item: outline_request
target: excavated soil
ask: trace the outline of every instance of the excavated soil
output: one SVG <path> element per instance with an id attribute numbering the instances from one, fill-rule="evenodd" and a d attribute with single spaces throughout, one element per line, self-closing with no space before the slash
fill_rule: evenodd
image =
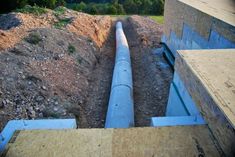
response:
<path id="1" fill-rule="evenodd" d="M 98 63 L 96 68 L 89 79 L 90 84 L 88 90 L 88 95 L 85 103 L 80 106 L 81 112 L 80 111 L 79 122 L 79 127 L 86 128 L 103 128 L 105 123 L 106 114 L 108 106 L 108 103 L 111 85 L 113 69 L 114 65 L 115 49 L 115 31 L 114 27 L 113 27 L 110 32 L 106 41 L 103 46 L 100 50 L 100 54 L 98 58 Z"/>
<path id="2" fill-rule="evenodd" d="M 173 72 L 171 68 L 163 56 L 162 52 L 158 51 L 156 48 L 160 47 L 160 38 L 162 34 L 162 26 L 156 23 L 148 17 L 133 16 L 124 21 L 124 31 L 127 38 L 130 49 L 131 55 L 133 77 L 134 103 L 135 126 L 139 127 L 142 126 L 149 126 L 151 117 L 160 116 L 164 116 L 166 108 L 169 92 L 170 83 L 172 79 Z"/>
<path id="3" fill-rule="evenodd" d="M 109 38 L 112 24 L 112 19 L 107 16 L 94 16 L 69 10 L 67 10 L 63 15 L 55 16 L 53 11 L 49 10 L 47 14 L 36 16 L 31 14 L 13 13 L 0 16 L 0 105 L 0 131 L 6 124 L 8 120 L 15 119 L 31 119 L 54 118 L 68 118 L 75 117 L 81 123 L 81 127 L 97 127 L 97 118 L 94 119 L 88 111 L 90 106 L 95 106 L 92 110 L 98 115 L 104 116 L 106 111 L 100 110 L 98 104 L 102 104 L 103 95 L 109 91 L 105 86 L 109 86 L 110 83 L 105 83 L 106 78 L 106 69 L 112 68 L 113 63 L 112 56 L 107 56 L 105 52 L 114 53 L 113 49 L 105 48 L 104 43 Z M 57 29 L 54 24 L 61 18 L 68 18 L 72 20 L 65 26 Z M 92 94 L 92 90 L 98 88 L 98 94 Z M 87 123 L 83 123 L 83 119 L 88 119 Z M 111 72 L 107 77 L 111 79 L 112 71 Z M 83 26 L 79 23 L 76 21 L 83 21 Z M 94 32 L 94 26 L 98 31 Z M 108 45 L 114 46 L 110 44 L 105 44 Z"/>
<path id="4" fill-rule="evenodd" d="M 105 119 L 108 105 L 115 55 L 115 22 L 108 16 L 93 16 L 67 9 L 62 15 L 57 15 L 52 11 L 48 9 L 48 13 L 38 16 L 30 14 L 16 13 L 12 13 L 0 16 L 0 126 L 0 131 L 6 124 L 8 120 L 15 119 L 72 118 L 77 118 L 78 126 L 82 128 L 97 128 L 104 127 Z M 130 48 L 133 70 L 135 121 L 135 126 L 148 126 L 151 117 L 164 115 L 169 89 L 170 82 L 172 78 L 172 71 L 160 52 L 155 49 L 159 46 L 160 38 L 162 31 L 162 26 L 148 18 L 137 16 L 132 16 L 127 19 L 123 20 L 124 30 L 128 40 Z M 71 19 L 64 27 L 57 29 L 54 24 L 61 19 Z"/>

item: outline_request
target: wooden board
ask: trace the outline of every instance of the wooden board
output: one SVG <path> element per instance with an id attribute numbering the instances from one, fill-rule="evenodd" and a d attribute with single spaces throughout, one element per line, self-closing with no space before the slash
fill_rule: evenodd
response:
<path id="1" fill-rule="evenodd" d="M 235 13 L 234 15 L 235 9 L 235 1 L 233 0 L 179 0 L 179 1 L 199 10 L 209 15 L 227 23 L 233 26 L 235 26 Z"/>
<path id="2" fill-rule="evenodd" d="M 208 42 L 211 36 L 211 32 L 214 31 L 218 33 L 222 37 L 232 42 L 235 42 L 234 28 L 235 26 L 235 13 L 234 15 L 235 7 L 235 0 L 165 0 L 164 17 L 164 35 L 169 39 L 171 33 L 175 33 L 178 39 L 182 39 L 184 25 L 190 26 L 191 29 L 199 34 L 204 40 Z M 215 40 L 217 39 L 212 39 Z"/>
<path id="3" fill-rule="evenodd" d="M 195 73 L 198 78 L 202 81 L 202 83 L 208 91 L 211 96 L 216 102 L 218 106 L 228 119 L 235 129 L 235 49 L 228 49 L 224 50 L 199 50 L 179 51 L 181 55 L 188 65 Z"/>
<path id="4" fill-rule="evenodd" d="M 200 126 L 183 126 L 173 127 L 151 128 L 147 128 L 113 129 L 89 129 L 67 130 L 57 130 L 38 131 L 40 130 L 32 131 L 20 131 L 14 142 L 9 144 L 8 149 L 6 153 L 6 157 L 81 157 L 143 157 L 166 156 L 197 156 L 202 155 L 215 157 L 219 155 L 218 146 L 213 142 L 215 142 L 206 125 Z"/>
<path id="5" fill-rule="evenodd" d="M 208 124 L 209 127 L 220 144 L 222 148 L 226 155 L 230 156 L 235 154 L 235 90 L 235 49 L 222 49 L 218 50 L 215 49 L 211 50 L 181 50 L 176 58 L 175 66 L 175 70 L 179 75 L 187 90 L 200 111 L 202 115 Z"/>

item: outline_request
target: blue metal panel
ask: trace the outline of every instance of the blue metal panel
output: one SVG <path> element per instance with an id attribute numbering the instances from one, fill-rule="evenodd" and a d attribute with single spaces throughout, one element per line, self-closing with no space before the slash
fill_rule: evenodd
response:
<path id="1" fill-rule="evenodd" d="M 152 117 L 151 120 L 151 126 L 156 127 L 172 126 L 176 126 L 193 125 L 201 125 L 206 124 L 201 116 L 177 116 L 175 117 Z"/>
<path id="2" fill-rule="evenodd" d="M 190 114 L 188 115 L 200 115 L 200 112 L 198 110 L 196 105 L 192 99 L 184 85 L 179 76 L 177 72 L 175 72 L 174 75 L 173 82 L 175 86 L 175 88 L 177 88 L 179 95 L 179 97 L 181 97 L 184 104 L 187 109 L 188 113 Z"/>
<path id="3" fill-rule="evenodd" d="M 210 34 L 209 40 L 208 44 L 210 48 L 217 49 L 233 48 L 235 48 L 235 43 L 232 42 L 222 36 L 218 33 L 216 31 L 212 30 Z"/>
<path id="4" fill-rule="evenodd" d="M 201 35 L 190 26 L 188 24 L 184 23 L 183 25 L 182 32 L 182 37 L 178 37 L 174 31 L 171 31 L 169 37 L 168 37 L 163 34 L 162 38 L 161 39 L 162 42 L 165 43 L 175 57 L 177 53 L 177 50 L 182 50 L 189 49 L 187 50 L 196 49 L 220 49 L 231 48 L 235 48 L 235 43 L 227 39 L 221 35 L 212 28 L 211 27 L 211 31 L 209 37 L 207 38 L 202 37 Z"/>
<path id="5" fill-rule="evenodd" d="M 36 130 L 41 129 L 45 130 L 50 129 L 74 129 L 77 127 L 75 119 L 46 119 L 44 120 L 13 120 L 9 121 L 1 133 L 0 150 L 0 152 L 3 151 L 6 145 L 9 141 L 16 130 Z"/>
<path id="6" fill-rule="evenodd" d="M 189 114 L 185 105 L 183 102 L 183 101 L 180 96 L 179 98 L 179 94 L 176 90 L 173 84 L 172 85 L 171 83 L 170 92 L 167 105 L 166 114 L 165 116 L 188 116 Z"/>
<path id="7" fill-rule="evenodd" d="M 179 40 L 179 39 L 175 33 L 176 32 L 171 31 L 170 34 L 169 42 L 167 43 L 169 48 L 170 48 L 175 58 L 177 51 L 176 50 L 180 49 L 180 44 L 181 40 Z"/>
<path id="8" fill-rule="evenodd" d="M 186 125 L 196 125 L 205 124 L 205 122 L 202 117 L 195 104 L 184 85 L 179 76 L 177 72 L 175 72 L 174 75 L 173 81 L 170 88 L 170 92 L 167 106 L 166 115 L 168 117 L 152 117 L 151 125 L 154 126 L 165 126 Z"/>
<path id="9" fill-rule="evenodd" d="M 167 107 L 166 116 L 184 116 L 189 115 L 191 116 L 200 115 L 200 113 L 197 108 L 196 105 L 192 99 L 184 85 L 179 76 L 177 72 L 174 72 L 173 82 L 172 83 L 170 88 L 170 92 Z"/>

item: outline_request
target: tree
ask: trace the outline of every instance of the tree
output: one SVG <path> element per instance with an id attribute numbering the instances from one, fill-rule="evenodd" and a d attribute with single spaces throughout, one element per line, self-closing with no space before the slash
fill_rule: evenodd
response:
<path id="1" fill-rule="evenodd" d="M 53 9 L 54 7 L 55 9 L 56 4 L 56 0 L 29 0 L 29 4 L 31 5 L 35 5 L 35 4 L 41 7 L 45 7 Z"/>
<path id="2" fill-rule="evenodd" d="M 108 9 L 107 12 L 109 14 L 115 14 L 116 15 L 117 14 L 117 10 L 115 6 L 111 4 Z"/>
<path id="3" fill-rule="evenodd" d="M 81 3 L 80 1 L 79 7 L 80 5 L 80 10 L 83 11 L 85 10 L 87 6 L 85 2 L 84 4 L 83 0 Z"/>
<path id="4" fill-rule="evenodd" d="M 112 0 L 111 6 L 112 4 L 113 8 L 112 7 L 113 11 L 116 10 L 116 14 L 125 14 L 125 11 L 122 4 L 121 3 L 120 5 L 118 0 Z M 117 9 L 114 9 L 115 8 Z"/>
<path id="5" fill-rule="evenodd" d="M 89 3 L 91 4 L 87 5 L 86 9 L 85 7 L 85 12 L 89 13 L 90 14 L 99 14 L 98 10 L 95 4 L 96 3 Z"/>
<path id="6" fill-rule="evenodd" d="M 12 10 L 16 10 L 15 9 L 24 7 L 26 4 L 27 6 L 28 0 L 0 0 L 0 13 L 3 13 L 8 12 Z"/>
<path id="7" fill-rule="evenodd" d="M 138 13 L 145 14 L 151 14 L 152 8 L 152 1 L 150 0 L 142 0 L 141 8 L 142 8 L 140 12 Z"/>
<path id="8" fill-rule="evenodd" d="M 159 15 L 163 15 L 164 9 L 164 0 L 154 0 L 153 3 L 152 7 L 151 11 L 152 9 L 152 14 Z"/>
<path id="9" fill-rule="evenodd" d="M 56 6 L 65 6 L 66 4 L 65 0 L 56 0 Z"/>
<path id="10" fill-rule="evenodd" d="M 126 12 L 126 13 L 130 14 L 134 14 L 138 12 L 138 9 L 136 3 L 132 0 L 126 0 L 124 3 L 124 8 Z"/>

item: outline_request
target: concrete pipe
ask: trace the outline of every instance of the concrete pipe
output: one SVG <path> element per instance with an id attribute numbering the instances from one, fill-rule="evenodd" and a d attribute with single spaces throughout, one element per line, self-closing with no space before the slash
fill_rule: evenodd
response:
<path id="1" fill-rule="evenodd" d="M 123 31 L 122 24 L 121 22 L 117 22 L 116 27 L 116 52 L 115 65 L 113 74 L 111 90 L 108 107 L 108 110 L 106 118 L 105 128 L 124 128 L 133 127 L 134 125 L 134 117 L 133 96 L 132 74 L 131 67 L 130 54 L 128 44 L 125 36 Z"/>

